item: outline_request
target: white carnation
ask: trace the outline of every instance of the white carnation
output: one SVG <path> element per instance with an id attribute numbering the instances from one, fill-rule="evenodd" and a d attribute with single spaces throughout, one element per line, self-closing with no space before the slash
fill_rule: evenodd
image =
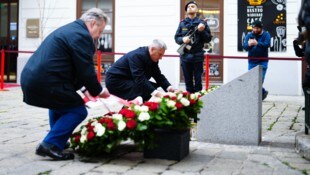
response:
<path id="1" fill-rule="evenodd" d="M 87 136 L 86 135 L 82 135 L 80 139 L 81 144 L 82 143 L 85 143 L 87 140 Z"/>
<path id="2" fill-rule="evenodd" d="M 153 102 L 160 103 L 162 99 L 162 98 L 154 96 L 152 96 L 152 97 L 149 101 L 149 102 Z"/>
<path id="3" fill-rule="evenodd" d="M 92 125 L 90 126 L 94 126 L 98 124 L 98 121 L 96 120 L 90 124 Z"/>
<path id="4" fill-rule="evenodd" d="M 83 128 L 81 131 L 81 135 L 86 135 L 87 131 L 87 129 L 88 128 L 84 127 Z"/>
<path id="5" fill-rule="evenodd" d="M 198 96 L 195 94 L 191 94 L 190 97 L 190 99 L 196 100 Z"/>
<path id="6" fill-rule="evenodd" d="M 190 101 L 185 98 L 181 98 L 180 102 L 181 102 L 183 106 L 189 106 L 190 105 Z"/>
<path id="7" fill-rule="evenodd" d="M 97 136 L 101 137 L 105 132 L 106 128 L 103 126 L 101 125 L 103 124 L 97 123 L 94 128 L 94 132 L 95 131 Z"/>
<path id="8" fill-rule="evenodd" d="M 123 116 L 120 114 L 113 114 L 112 117 L 113 119 L 122 120 L 123 120 Z"/>
<path id="9" fill-rule="evenodd" d="M 124 130 L 125 126 L 126 128 L 126 123 L 122 120 L 121 119 L 118 123 L 118 130 L 120 131 Z"/>
<path id="10" fill-rule="evenodd" d="M 168 94 L 170 98 L 175 97 L 176 97 L 176 94 L 171 92 L 167 92 L 167 94 Z"/>
<path id="11" fill-rule="evenodd" d="M 141 121 L 149 120 L 150 118 L 150 117 L 149 113 L 145 112 L 141 112 L 138 117 L 138 120 Z"/>
<path id="12" fill-rule="evenodd" d="M 171 100 L 168 100 L 167 102 L 167 106 L 170 108 L 175 108 L 176 102 Z"/>
<path id="13" fill-rule="evenodd" d="M 149 111 L 149 107 L 147 106 L 143 106 L 145 105 L 141 106 L 140 111 L 143 112 L 148 112 Z"/>
<path id="14" fill-rule="evenodd" d="M 181 92 L 179 95 L 178 93 L 177 100 L 180 100 L 183 96 L 183 94 Z"/>

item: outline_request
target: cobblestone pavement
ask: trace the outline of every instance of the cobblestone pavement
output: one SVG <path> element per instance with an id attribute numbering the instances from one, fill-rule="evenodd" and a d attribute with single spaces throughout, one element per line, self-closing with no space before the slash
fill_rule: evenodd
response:
<path id="1" fill-rule="evenodd" d="M 295 152 L 295 137 L 296 133 L 304 131 L 304 113 L 301 109 L 303 105 L 303 96 L 293 97 L 269 96 L 263 104 L 262 143 L 258 146 L 243 146 L 216 144 L 193 141 L 190 142 L 190 154 L 180 162 L 155 159 L 143 159 L 143 153 L 132 151 L 134 149 L 125 149 L 114 155 L 103 155 L 99 157 L 88 158 L 77 155 L 75 159 L 71 161 L 53 161 L 48 158 L 39 157 L 34 154 L 34 150 L 46 134 L 49 128 L 47 114 L 47 110 L 26 105 L 22 101 L 22 93 L 20 88 L 13 88 L 8 91 L 0 91 L 0 174 L 21 174 L 25 175 L 44 174 L 85 174 L 89 175 L 104 174 L 114 175 L 123 174 L 143 175 L 148 174 L 174 175 L 183 174 L 224 175 L 228 174 L 233 175 L 295 175 L 310 174 L 310 161 L 303 158 Z M 95 116 L 103 112 L 96 110 L 89 110 L 89 117 Z"/>

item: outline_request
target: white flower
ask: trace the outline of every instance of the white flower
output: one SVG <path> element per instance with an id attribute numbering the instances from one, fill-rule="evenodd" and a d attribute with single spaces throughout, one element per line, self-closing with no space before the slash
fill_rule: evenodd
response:
<path id="1" fill-rule="evenodd" d="M 123 120 L 123 118 L 122 114 L 113 114 L 112 117 L 113 119 L 122 120 Z"/>
<path id="2" fill-rule="evenodd" d="M 176 103 L 176 102 L 172 100 L 168 100 L 167 102 L 167 106 L 170 108 L 177 108 L 175 107 Z"/>
<path id="3" fill-rule="evenodd" d="M 103 124 L 97 123 L 94 128 L 94 132 L 95 131 L 97 136 L 101 137 L 105 132 L 106 128 L 103 126 L 101 125 Z"/>
<path id="4" fill-rule="evenodd" d="M 99 123 L 98 122 L 97 120 L 96 120 L 90 124 L 92 125 L 90 126 L 94 126 Z"/>
<path id="5" fill-rule="evenodd" d="M 148 112 L 149 111 L 149 107 L 144 105 L 140 107 L 140 111 L 143 112 Z"/>
<path id="6" fill-rule="evenodd" d="M 80 139 L 81 144 L 82 143 L 85 143 L 87 140 L 87 136 L 86 135 L 82 135 Z"/>
<path id="7" fill-rule="evenodd" d="M 170 98 L 175 97 L 176 97 L 176 94 L 171 92 L 167 92 L 167 94 L 168 94 Z"/>
<path id="8" fill-rule="evenodd" d="M 138 120 L 141 121 L 149 120 L 150 118 L 150 117 L 149 113 L 145 112 L 141 112 L 138 117 Z"/>
<path id="9" fill-rule="evenodd" d="M 198 98 L 198 95 L 195 93 L 190 95 L 190 99 L 195 100 Z"/>
<path id="10" fill-rule="evenodd" d="M 118 130 L 120 131 L 124 130 L 125 126 L 126 128 L 126 123 L 122 120 L 121 119 L 118 123 Z"/>
<path id="11" fill-rule="evenodd" d="M 177 100 L 180 100 L 183 96 L 183 94 L 181 92 L 179 95 L 178 93 Z"/>
<path id="12" fill-rule="evenodd" d="M 160 103 L 162 99 L 162 98 L 154 96 L 152 96 L 150 100 L 149 101 L 149 102 L 153 102 Z"/>
<path id="13" fill-rule="evenodd" d="M 84 126 L 81 132 L 81 135 L 86 135 L 87 133 L 87 128 L 85 127 Z"/>
<path id="14" fill-rule="evenodd" d="M 183 106 L 189 106 L 190 105 L 190 101 L 185 98 L 181 98 L 180 102 L 181 102 Z"/>

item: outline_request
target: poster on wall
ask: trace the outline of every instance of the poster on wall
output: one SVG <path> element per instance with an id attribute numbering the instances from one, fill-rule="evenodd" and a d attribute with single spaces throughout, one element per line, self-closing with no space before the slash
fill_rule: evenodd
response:
<path id="1" fill-rule="evenodd" d="M 264 30 L 269 32 L 271 36 L 270 51 L 275 52 L 285 52 L 286 50 L 286 0 L 238 0 L 238 51 L 244 51 L 242 47 L 243 42 L 247 34 L 253 30 L 251 24 L 256 20 L 262 21 Z"/>

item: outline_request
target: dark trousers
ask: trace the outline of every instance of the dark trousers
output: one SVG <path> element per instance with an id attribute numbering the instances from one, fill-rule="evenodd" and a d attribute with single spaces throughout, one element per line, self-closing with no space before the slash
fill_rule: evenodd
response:
<path id="1" fill-rule="evenodd" d="M 141 87 L 137 86 L 133 79 L 128 79 L 112 75 L 108 74 L 106 75 L 105 84 L 107 89 L 108 89 L 110 93 L 118 97 L 128 100 L 132 100 L 139 96 L 143 97 L 143 101 L 146 101 L 150 99 L 151 98 L 151 94 Z M 149 81 L 153 86 L 156 90 L 159 87 L 158 84 Z"/>
<path id="2" fill-rule="evenodd" d="M 55 110 L 49 109 L 49 116 L 50 130 L 49 132 L 43 141 L 45 143 L 51 144 L 56 146 L 61 150 L 63 150 L 65 145 L 67 142 L 70 136 L 74 130 L 86 117 L 88 113 L 84 105 L 78 107 L 67 109 L 59 110 Z"/>
<path id="3" fill-rule="evenodd" d="M 182 61 L 181 64 L 182 69 L 186 87 L 186 90 L 191 93 L 197 92 L 202 90 L 202 82 L 203 66 L 203 62 L 186 62 Z"/>

